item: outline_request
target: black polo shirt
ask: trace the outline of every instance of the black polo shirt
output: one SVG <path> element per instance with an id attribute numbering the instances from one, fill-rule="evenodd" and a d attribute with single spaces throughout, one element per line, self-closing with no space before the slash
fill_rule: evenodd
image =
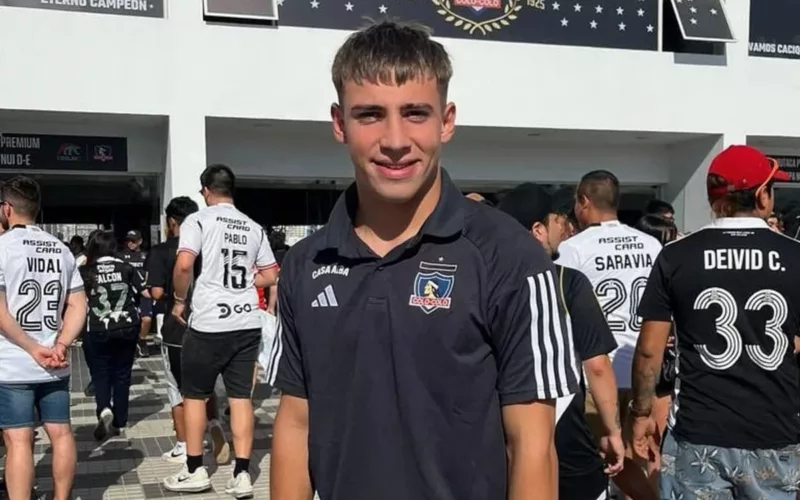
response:
<path id="1" fill-rule="evenodd" d="M 309 400 L 309 461 L 312 480 L 321 497 L 327 500 L 495 500 L 507 497 L 507 468 L 501 406 L 566 396 L 577 389 L 577 366 L 551 259 L 516 221 L 493 208 L 466 200 L 444 171 L 440 201 L 418 235 L 380 259 L 355 234 L 352 223 L 358 202 L 354 185 L 338 200 L 327 225 L 289 250 L 281 270 L 278 306 L 281 328 L 268 371 L 271 381 L 286 394 Z"/>
<path id="2" fill-rule="evenodd" d="M 763 219 L 740 217 L 719 219 L 713 224 L 665 246 L 655 263 L 639 307 L 639 315 L 646 321 L 674 321 L 676 330 L 677 374 L 673 407 L 669 424 L 676 438 L 693 444 L 745 449 L 776 449 L 800 443 L 800 375 L 794 353 L 794 340 L 800 331 L 800 242 L 771 231 Z"/>

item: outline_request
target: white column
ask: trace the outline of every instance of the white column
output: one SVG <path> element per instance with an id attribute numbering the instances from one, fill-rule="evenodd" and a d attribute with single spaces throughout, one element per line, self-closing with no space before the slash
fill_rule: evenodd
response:
<path id="1" fill-rule="evenodd" d="M 201 187 L 199 177 L 206 166 L 206 136 L 205 117 L 194 114 L 172 114 L 169 118 L 167 157 L 165 173 L 163 185 L 162 208 L 166 206 L 173 197 L 182 196 L 188 196 L 196 201 L 200 207 L 204 207 L 204 201 L 199 192 Z"/>

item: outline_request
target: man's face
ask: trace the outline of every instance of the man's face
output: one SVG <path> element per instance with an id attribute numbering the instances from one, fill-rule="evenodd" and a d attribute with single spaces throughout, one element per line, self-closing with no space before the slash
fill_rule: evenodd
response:
<path id="1" fill-rule="evenodd" d="M 413 199 L 436 179 L 439 165 L 441 146 L 450 140 L 454 132 L 455 106 L 451 103 L 444 105 L 435 79 L 410 80 L 401 86 L 374 84 L 365 81 L 360 84 L 349 81 L 344 84 L 340 104 L 334 104 L 331 109 L 334 135 L 338 141 L 348 146 L 350 156 L 355 168 L 355 176 L 360 189 L 367 189 L 384 200 L 402 204 Z"/>
<path id="2" fill-rule="evenodd" d="M 661 216 L 668 220 L 674 220 L 674 214 L 675 213 L 667 211 L 669 212 L 664 212 L 660 215 L 663 215 Z"/>
<path id="3" fill-rule="evenodd" d="M 139 250 L 141 245 L 141 240 L 126 240 L 126 245 L 129 250 L 134 252 Z"/>
<path id="4" fill-rule="evenodd" d="M 6 202 L 0 202 L 0 225 L 4 231 L 8 230 L 10 226 L 9 221 L 10 213 L 12 208 L 10 204 Z"/>
<path id="5" fill-rule="evenodd" d="M 561 242 L 565 239 L 566 233 L 566 217 L 554 214 L 549 214 L 546 225 L 539 222 L 535 223 L 531 230 L 533 235 L 544 247 L 548 254 L 557 259 L 558 248 Z"/>

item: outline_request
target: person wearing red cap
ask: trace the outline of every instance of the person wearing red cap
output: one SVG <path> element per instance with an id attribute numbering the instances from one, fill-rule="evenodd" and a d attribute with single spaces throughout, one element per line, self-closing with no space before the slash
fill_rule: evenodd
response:
<path id="1" fill-rule="evenodd" d="M 800 269 L 800 243 L 770 230 L 765 220 L 774 208 L 773 182 L 789 180 L 789 176 L 779 170 L 777 162 L 749 146 L 731 146 L 711 162 L 707 178 L 708 199 L 716 220 L 704 228 L 666 246 L 657 258 L 637 313 L 644 319 L 633 362 L 633 396 L 627 426 L 634 451 L 645 455 L 648 436 L 654 432 L 651 407 L 664 349 L 674 321 L 676 334 L 677 372 L 673 404 L 662 448 L 660 498 L 717 498 L 795 500 L 800 479 L 800 374 L 794 354 L 800 326 L 800 289 L 795 282 Z"/>

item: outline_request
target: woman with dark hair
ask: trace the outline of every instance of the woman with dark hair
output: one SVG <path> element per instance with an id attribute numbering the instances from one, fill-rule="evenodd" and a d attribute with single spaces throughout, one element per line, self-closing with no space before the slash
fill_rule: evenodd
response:
<path id="1" fill-rule="evenodd" d="M 96 439 L 102 440 L 116 434 L 127 425 L 131 374 L 140 326 L 140 318 L 136 302 L 141 288 L 138 275 L 132 266 L 117 258 L 117 242 L 113 233 L 108 231 L 99 231 L 90 239 L 87 251 L 87 264 L 81 268 L 89 304 L 86 329 L 83 339 L 83 345 L 90 369 L 94 386 L 98 423 L 94 434 Z"/>

